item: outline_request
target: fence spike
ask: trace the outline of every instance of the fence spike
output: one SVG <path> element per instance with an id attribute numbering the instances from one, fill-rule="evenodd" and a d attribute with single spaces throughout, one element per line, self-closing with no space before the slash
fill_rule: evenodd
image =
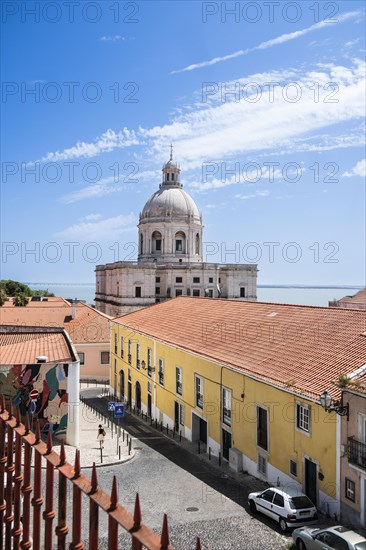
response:
<path id="1" fill-rule="evenodd" d="M 41 439 L 41 435 L 40 426 L 39 420 L 37 420 L 36 427 L 35 439 L 35 443 L 37 444 L 39 443 Z"/>
<path id="2" fill-rule="evenodd" d="M 47 436 L 47 453 L 45 454 L 50 454 L 52 451 L 52 435 L 50 430 L 49 429 Z"/>
<path id="3" fill-rule="evenodd" d="M 201 550 L 201 544 L 200 539 L 198 536 L 197 539 L 196 550 Z"/>
<path id="4" fill-rule="evenodd" d="M 161 550 L 167 550 L 170 541 L 169 540 L 168 525 L 167 514 L 164 514 L 163 525 L 160 545 L 161 543 Z"/>
<path id="5" fill-rule="evenodd" d="M 114 476 L 113 479 L 111 497 L 111 502 L 110 509 L 108 510 L 112 511 L 115 510 L 118 504 L 118 493 L 116 476 Z"/>
<path id="6" fill-rule="evenodd" d="M 19 427 L 21 423 L 21 418 L 20 411 L 19 407 L 16 407 L 16 427 Z"/>
<path id="7" fill-rule="evenodd" d="M 61 438 L 60 456 L 60 461 L 59 466 L 63 466 L 65 464 L 66 460 L 66 453 L 65 449 L 64 440 L 65 439 Z"/>
<path id="8" fill-rule="evenodd" d="M 74 472 L 74 479 L 78 478 L 80 475 L 81 470 L 80 463 L 80 452 L 77 448 L 75 452 Z"/>
<path id="9" fill-rule="evenodd" d="M 8 420 L 10 420 L 13 416 L 13 408 L 11 399 L 10 398 L 8 412 L 9 413 Z"/>
<path id="10" fill-rule="evenodd" d="M 30 431 L 30 423 L 28 414 L 26 414 L 25 419 L 25 435 L 28 435 Z"/>
<path id="11" fill-rule="evenodd" d="M 97 473 L 95 462 L 93 462 L 92 472 L 91 481 L 91 494 L 92 494 L 96 492 L 98 488 L 98 484 Z"/>
<path id="12" fill-rule="evenodd" d="M 135 505 L 134 510 L 134 520 L 133 531 L 137 531 L 141 527 L 141 523 L 142 517 L 140 503 L 139 495 L 140 494 L 136 493 Z"/>

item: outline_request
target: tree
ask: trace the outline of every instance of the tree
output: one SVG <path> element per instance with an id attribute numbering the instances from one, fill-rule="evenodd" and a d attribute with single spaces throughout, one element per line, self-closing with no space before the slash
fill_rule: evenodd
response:
<path id="1" fill-rule="evenodd" d="M 26 295 L 22 294 L 17 294 L 13 299 L 13 305 L 19 307 L 23 307 L 27 305 L 28 303 L 28 298 Z"/>
<path id="2" fill-rule="evenodd" d="M 32 290 L 28 285 L 12 280 L 0 280 L 0 290 L 4 291 L 6 296 L 10 297 L 14 297 L 21 294 L 28 297 L 35 296 L 54 296 L 54 294 L 42 289 L 36 290 Z"/>
<path id="3" fill-rule="evenodd" d="M 4 305 L 7 300 L 7 297 L 4 291 L 5 290 L 0 289 L 0 307 Z"/>
<path id="4" fill-rule="evenodd" d="M 24 284 L 17 281 L 9 280 L 0 280 L 0 289 L 4 291 L 8 297 L 13 297 L 22 294 L 26 296 L 31 296 L 32 292 L 29 286 Z"/>

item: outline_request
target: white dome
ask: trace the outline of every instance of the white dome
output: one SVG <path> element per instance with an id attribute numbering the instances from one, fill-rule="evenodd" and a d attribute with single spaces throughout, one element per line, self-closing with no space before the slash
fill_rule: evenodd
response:
<path id="1" fill-rule="evenodd" d="M 198 208 L 194 201 L 181 187 L 162 185 L 160 189 L 152 195 L 143 208 L 140 218 L 140 222 L 155 221 L 178 221 L 180 220 L 201 222 L 201 217 Z"/>

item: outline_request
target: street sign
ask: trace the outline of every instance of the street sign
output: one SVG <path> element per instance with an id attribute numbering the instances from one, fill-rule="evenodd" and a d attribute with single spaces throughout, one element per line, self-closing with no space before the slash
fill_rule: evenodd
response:
<path id="1" fill-rule="evenodd" d="M 122 403 L 115 403 L 114 412 L 114 417 L 117 418 L 124 417 L 124 404 Z"/>
<path id="2" fill-rule="evenodd" d="M 113 402 L 109 401 L 111 402 L 108 402 L 108 411 L 114 411 L 115 405 L 117 403 Z"/>
<path id="3" fill-rule="evenodd" d="M 39 393 L 37 389 L 33 389 L 32 391 L 31 389 L 30 395 L 29 393 L 31 401 L 36 401 L 38 399 L 39 395 Z"/>

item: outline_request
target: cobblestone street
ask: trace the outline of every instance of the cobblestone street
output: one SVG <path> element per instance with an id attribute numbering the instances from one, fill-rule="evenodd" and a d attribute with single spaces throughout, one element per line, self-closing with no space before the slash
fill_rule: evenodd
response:
<path id="1" fill-rule="evenodd" d="M 238 483 L 236 478 L 239 474 L 232 474 L 225 468 L 219 469 L 208 461 L 203 455 L 195 456 L 184 448 L 188 443 L 178 444 L 140 419 L 127 413 L 120 426 L 132 435 L 135 454 L 133 459 L 123 464 L 110 465 L 98 468 L 99 485 L 108 492 L 111 486 L 113 475 L 117 476 L 119 491 L 119 502 L 133 513 L 135 494 L 139 492 L 142 511 L 142 521 L 160 533 L 164 511 L 168 514 L 171 542 L 178 550 L 187 550 L 195 547 L 196 536 L 200 537 L 204 549 L 215 550 L 239 550 L 243 549 L 256 550 L 290 548 L 290 535 L 285 536 L 279 533 L 276 525 L 265 518 L 253 518 L 245 509 L 247 493 L 263 487 L 263 483 L 247 475 L 246 487 Z M 82 392 L 85 398 L 90 397 L 96 403 L 106 408 L 106 400 L 97 398 L 98 391 L 90 389 Z M 101 513 L 100 532 L 102 548 L 107 547 L 106 536 L 107 521 Z M 121 534 L 121 548 L 130 540 L 129 535 Z M 86 538 L 89 527 L 83 523 Z M 91 476 L 91 469 L 84 469 L 86 475 Z M 87 503 L 85 498 L 85 514 L 87 514 Z M 112 436 L 107 431 L 107 439 Z"/>

